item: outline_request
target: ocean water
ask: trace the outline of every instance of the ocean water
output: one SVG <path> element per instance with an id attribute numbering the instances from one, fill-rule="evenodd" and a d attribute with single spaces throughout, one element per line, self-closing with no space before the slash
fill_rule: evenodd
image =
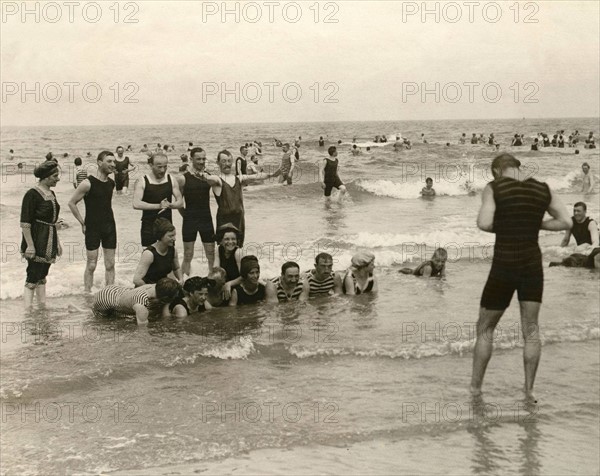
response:
<path id="1" fill-rule="evenodd" d="M 597 270 L 545 268 L 545 291 L 540 320 L 543 349 L 536 385 L 538 406 L 526 406 L 522 399 L 522 341 L 516 297 L 502 320 L 494 338 L 496 350 L 486 374 L 484 404 L 470 401 L 468 389 L 479 300 L 491 263 L 494 236 L 478 230 L 475 224 L 482 189 L 490 178 L 489 165 L 496 152 L 486 145 L 458 145 L 460 133 L 491 133 L 522 161 L 524 170 L 553 187 L 569 210 L 576 201 L 586 201 L 590 217 L 600 218 L 599 194 L 581 195 L 580 163 L 587 160 L 596 176 L 600 167 L 599 150 L 548 148 L 538 152 L 508 147 L 512 134 L 579 130 L 583 135 L 598 130 L 598 119 L 523 120 L 211 125 L 101 127 L 3 128 L 0 149 L 2 164 L 0 207 L 2 254 L 0 279 L 2 474 L 331 474 L 599 474 L 600 305 Z M 189 140 L 207 149 L 209 170 L 215 168 L 216 152 L 224 148 L 234 151 L 252 138 L 264 142 L 261 166 L 274 171 L 281 155 L 272 138 L 288 141 L 303 137 L 294 185 L 287 187 L 271 181 L 245 188 L 246 252 L 260 257 L 262 278 L 277 276 L 282 262 L 295 259 L 307 271 L 320 251 L 332 253 L 336 270 L 346 269 L 354 252 L 369 249 L 375 254 L 380 291 L 377 296 L 336 297 L 302 304 L 219 310 L 180 322 L 159 321 L 139 330 L 133 320 L 100 320 L 89 312 L 90 297 L 83 294 L 84 244 L 80 228 L 67 206 L 72 189 L 72 157 L 131 144 L 135 152 L 129 157 L 145 171 L 141 144 L 174 144 L 177 150 L 169 155 L 173 173 Z M 47 308 L 24 312 L 21 299 L 26 266 L 18 254 L 20 202 L 25 191 L 35 183 L 30 169 L 50 150 L 60 157 L 62 176 L 56 190 L 66 228 L 59 232 L 66 254 L 49 270 Z M 129 285 L 142 250 L 139 241 L 140 212 L 132 209 L 130 196 L 114 196 L 113 203 L 118 229 L 117 284 Z M 317 145 L 319 135 L 340 146 L 340 174 L 350 193 L 346 201 L 325 204 L 316 176 L 317 165 L 326 152 Z M 399 274 L 398 269 L 427 260 L 438 245 L 449 250 L 446 280 L 425 280 Z M 544 232 L 539 236 L 545 265 L 568 255 L 574 247 L 560 248 L 561 234 Z M 377 133 L 392 137 L 399 133 L 416 143 L 411 151 L 393 152 L 393 141 L 384 146 L 370 142 Z M 418 198 L 427 176 L 432 176 L 438 195 L 433 201 Z M 198 242 L 192 271 L 205 276 L 207 266 Z M 348 151 L 353 139 L 372 150 L 354 158 Z M 103 287 L 103 264 L 99 259 L 94 289 Z M 15 161 L 5 161 L 9 149 L 15 149 Z M 95 159 L 83 159 L 92 173 Z M 424 132 L 430 144 L 417 143 Z M 182 219 L 174 213 L 178 233 Z M 181 237 L 176 244 L 182 256 Z"/>

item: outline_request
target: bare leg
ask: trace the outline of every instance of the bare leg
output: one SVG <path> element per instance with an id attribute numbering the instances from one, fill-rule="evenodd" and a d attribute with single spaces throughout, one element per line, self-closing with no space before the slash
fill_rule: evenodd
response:
<path id="1" fill-rule="evenodd" d="M 184 256 L 181 268 L 182 268 L 182 276 L 190 276 L 191 270 L 191 262 L 193 258 L 194 254 L 194 248 L 195 242 L 184 242 Z"/>
<path id="2" fill-rule="evenodd" d="M 98 255 L 98 249 L 92 251 L 86 250 L 87 259 L 86 266 L 84 273 L 84 288 L 85 292 L 91 292 L 93 284 L 93 276 L 97 265 Z"/>
<path id="3" fill-rule="evenodd" d="M 539 333 L 538 319 L 541 303 L 529 301 L 520 302 L 522 334 L 525 342 L 523 352 L 525 379 L 525 388 L 526 398 L 535 402 L 535 398 L 533 394 L 533 388 L 536 374 L 541 355 L 541 345 Z"/>
<path id="4" fill-rule="evenodd" d="M 208 263 L 208 272 L 210 273 L 212 270 L 214 266 L 215 252 L 215 244 L 214 242 L 210 242 L 204 243 L 203 241 L 203 245 L 205 253 Z"/>
<path id="5" fill-rule="evenodd" d="M 477 323 L 477 336 L 475 346 L 473 352 L 473 367 L 471 383 L 471 393 L 475 396 L 481 394 L 481 387 L 487 366 L 492 354 L 493 348 L 493 333 L 497 324 L 505 310 L 488 310 L 485 308 L 480 308 L 479 319 Z"/>
<path id="6" fill-rule="evenodd" d="M 36 297 L 38 305 L 45 305 L 46 301 L 46 285 L 44 284 L 40 284 L 35 288 Z"/>
<path id="7" fill-rule="evenodd" d="M 103 249 L 105 270 L 105 276 L 106 286 L 114 284 L 115 280 L 115 255 L 116 249 Z"/>
<path id="8" fill-rule="evenodd" d="M 24 307 L 27 309 L 31 307 L 33 303 L 34 289 L 25 286 L 23 295 L 24 299 Z"/>
<path id="9" fill-rule="evenodd" d="M 343 200 L 346 193 L 346 187 L 343 185 L 342 184 L 339 188 L 339 201 L 341 201 Z"/>

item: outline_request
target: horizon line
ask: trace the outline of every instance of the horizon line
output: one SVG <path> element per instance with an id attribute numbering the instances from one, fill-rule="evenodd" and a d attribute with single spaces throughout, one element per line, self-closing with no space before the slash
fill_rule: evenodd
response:
<path id="1" fill-rule="evenodd" d="M 507 120 L 541 120 L 564 119 L 598 119 L 600 122 L 600 116 L 562 116 L 558 117 L 524 117 L 520 118 L 516 117 L 508 118 L 476 118 L 458 119 L 454 118 L 432 119 L 389 119 L 367 120 L 349 120 L 327 121 L 289 121 L 267 122 L 249 122 L 185 123 L 144 123 L 122 124 L 101 123 L 97 124 L 47 124 L 35 125 L 13 124 L 3 125 L 0 120 L 0 129 L 7 127 L 16 127 L 20 128 L 25 127 L 128 127 L 151 126 L 194 126 L 227 125 L 288 124 L 301 124 L 330 123 L 335 124 L 359 122 L 359 123 L 392 122 L 432 122 L 455 121 Z"/>

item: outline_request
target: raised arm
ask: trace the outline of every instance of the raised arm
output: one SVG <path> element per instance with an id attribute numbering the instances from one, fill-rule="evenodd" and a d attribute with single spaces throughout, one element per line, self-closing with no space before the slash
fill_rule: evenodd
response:
<path id="1" fill-rule="evenodd" d="M 89 192 L 91 188 L 91 183 L 88 179 L 84 179 L 76 189 L 68 203 L 68 205 L 72 213 L 80 224 L 82 228 L 82 231 L 85 235 L 85 222 L 83 217 L 82 217 L 78 208 L 78 204 L 85 196 Z"/>
<path id="2" fill-rule="evenodd" d="M 493 233 L 493 223 L 496 206 L 491 185 L 487 184 L 482 193 L 482 204 L 477 219 L 477 226 L 483 231 Z"/>
<path id="3" fill-rule="evenodd" d="M 560 199 L 551 190 L 550 192 L 552 198 L 548 208 L 548 212 L 553 218 L 542 222 L 541 229 L 546 230 L 553 231 L 570 230 L 572 227 L 572 222 L 571 218 L 567 212 L 567 210 Z"/>
<path id="4" fill-rule="evenodd" d="M 239 178 L 241 182 L 251 182 L 263 180 L 267 179 L 273 176 L 273 174 L 269 174 L 264 172 L 258 172 L 257 174 L 249 175 L 240 175 Z"/>
<path id="5" fill-rule="evenodd" d="M 267 303 L 272 304 L 273 304 L 278 302 L 275 285 L 274 284 L 271 280 L 267 280 L 265 284 L 265 289 L 266 299 Z"/>

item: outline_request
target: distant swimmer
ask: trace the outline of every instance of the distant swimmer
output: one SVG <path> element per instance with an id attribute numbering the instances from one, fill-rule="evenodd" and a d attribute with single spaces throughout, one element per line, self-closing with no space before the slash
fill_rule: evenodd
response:
<path id="1" fill-rule="evenodd" d="M 247 175 L 247 170 L 248 150 L 247 146 L 241 146 L 239 150 L 241 155 L 236 158 L 235 168 L 236 176 Z"/>
<path id="2" fill-rule="evenodd" d="M 46 161 L 53 161 L 58 162 L 56 158 L 55 160 L 53 153 L 52 152 L 48 152 L 45 157 Z"/>
<path id="3" fill-rule="evenodd" d="M 433 254 L 431 260 L 422 262 L 418 267 L 414 269 L 408 268 L 404 268 L 400 270 L 401 273 L 406 274 L 410 274 L 415 276 L 444 278 L 446 274 L 446 270 L 447 252 L 445 248 L 437 248 Z"/>
<path id="4" fill-rule="evenodd" d="M 7 158 L 8 161 L 13 161 L 14 159 L 14 150 L 12 149 L 10 149 Z"/>
<path id="5" fill-rule="evenodd" d="M 487 142 L 485 138 L 483 133 L 481 133 L 478 138 L 478 143 L 481 144 L 485 144 Z"/>
<path id="6" fill-rule="evenodd" d="M 325 146 L 325 142 L 322 136 L 320 136 L 319 141 L 318 143 L 319 147 L 323 147 Z"/>
<path id="7" fill-rule="evenodd" d="M 275 138 L 274 139 L 274 145 L 276 145 L 276 147 L 282 147 L 282 142 L 279 140 Z"/>
<path id="8" fill-rule="evenodd" d="M 118 195 L 123 194 L 127 195 L 129 186 L 130 173 L 136 170 L 137 167 L 130 161 L 129 157 L 124 157 L 124 150 L 122 146 L 118 146 L 116 149 L 117 156 L 115 158 L 115 170 L 114 174 L 115 180 L 115 188 Z"/>
<path id="9" fill-rule="evenodd" d="M 412 149 L 412 144 L 410 140 L 406 138 L 403 138 L 403 143 L 404 147 L 408 150 Z"/>
<path id="10" fill-rule="evenodd" d="M 585 141 L 586 146 L 584 147 L 591 149 L 595 149 L 596 147 L 595 143 L 595 139 L 593 135 L 595 133 L 591 132 L 590 132 L 588 137 Z"/>
<path id="11" fill-rule="evenodd" d="M 361 154 L 361 152 L 360 148 L 358 148 L 356 144 L 354 144 L 351 150 L 351 152 L 353 156 L 357 156 Z"/>
<path id="12" fill-rule="evenodd" d="M 55 193 L 51 190 L 60 180 L 60 174 L 58 164 L 53 161 L 46 161 L 34 169 L 33 175 L 39 180 L 36 186 L 28 190 L 23 197 L 21 206 L 20 225 L 22 232 L 22 238 L 20 250 L 21 254 L 27 261 L 26 278 L 23 295 L 25 308 L 31 307 L 35 293 L 38 304 L 44 305 L 46 301 L 46 280 L 51 264 L 56 263 L 56 258 L 62 256 L 62 248 L 57 231 L 57 225 L 60 208 Z"/>
<path id="13" fill-rule="evenodd" d="M 594 192 L 595 184 L 594 176 L 590 171 L 590 165 L 585 161 L 582 165 L 582 170 L 583 174 L 582 179 L 582 193 L 590 194 Z"/>
<path id="14" fill-rule="evenodd" d="M 537 138 L 535 138 L 533 144 L 531 146 L 531 150 L 534 151 L 538 151 L 539 149 L 539 139 Z"/>
<path id="15" fill-rule="evenodd" d="M 433 182 L 432 178 L 428 177 L 427 179 L 426 177 L 426 186 L 422 188 L 421 192 L 420 193 L 422 197 L 432 197 L 436 195 L 436 191 L 433 188 Z"/>
<path id="16" fill-rule="evenodd" d="M 276 302 L 283 303 L 293 301 L 303 300 L 307 297 L 303 295 L 303 283 L 300 277 L 300 267 L 296 262 L 288 261 L 281 266 L 281 275 L 270 282 L 267 282 L 266 289 L 268 302 Z"/>
<path id="17" fill-rule="evenodd" d="M 558 142 L 558 148 L 564 148 L 565 146 L 565 141 L 563 135 L 559 135 Z"/>
<path id="18" fill-rule="evenodd" d="M 189 159 L 188 155 L 184 153 L 180 155 L 181 163 L 178 170 L 180 174 L 183 174 L 188 171 L 188 170 L 190 166 Z"/>
<path id="19" fill-rule="evenodd" d="M 143 146 L 140 150 L 139 152 L 141 153 L 145 153 L 149 152 L 149 148 L 148 148 L 147 144 L 143 144 Z"/>
<path id="20" fill-rule="evenodd" d="M 86 292 L 91 292 L 94 274 L 97 264 L 100 246 L 102 246 L 105 269 L 105 285 L 112 285 L 115 281 L 115 257 L 117 245 L 117 230 L 112 207 L 112 199 L 115 182 L 108 176 L 115 171 L 115 158 L 113 153 L 109 151 L 102 151 L 97 157 L 97 172 L 95 176 L 90 175 L 78 185 L 68 204 L 72 213 L 80 224 L 85 238 L 86 256 L 86 267 L 84 273 L 84 287 Z M 77 205 L 82 199 L 85 204 L 85 219 L 81 215 Z"/>
<path id="21" fill-rule="evenodd" d="M 490 133 L 488 140 L 488 145 L 493 146 L 497 145 L 496 144 L 494 133 Z"/>
<path id="22" fill-rule="evenodd" d="M 520 179 L 524 174 L 520 169 L 521 162 L 509 154 L 501 154 L 494 159 L 491 166 L 494 181 L 487 184 L 482 193 L 482 203 L 477 220 L 477 225 L 481 230 L 496 234 L 492 267 L 481 298 L 476 342 L 473 353 L 473 369 L 471 383 L 471 393 L 476 397 L 480 395 L 485 372 L 493 351 L 493 333 L 500 319 L 509 305 L 515 290 L 518 294 L 521 316 L 521 327 L 525 341 L 524 348 L 525 394 L 529 401 L 535 401 L 533 387 L 541 352 L 538 318 L 543 292 L 543 278 L 542 257 L 537 238 L 541 229 L 553 231 L 570 230 L 571 220 L 557 195 L 553 193 L 548 185 L 532 178 Z M 551 215 L 551 219 L 543 220 L 546 211 Z"/>
<path id="23" fill-rule="evenodd" d="M 157 283 L 133 288 L 112 285 L 104 288 L 94 295 L 92 309 L 95 314 L 101 317 L 107 317 L 115 315 L 135 315 L 138 325 L 147 325 L 149 314 L 166 316 L 170 315 L 169 306 L 173 301 L 181 296 L 182 292 L 181 285 L 176 281 L 165 277 Z"/>
<path id="24" fill-rule="evenodd" d="M 404 149 L 404 142 L 399 136 L 395 142 L 394 141 L 393 148 L 395 152 L 397 152 L 403 149 Z"/>
<path id="25" fill-rule="evenodd" d="M 328 200 L 331 195 L 332 189 L 335 188 L 339 190 L 341 200 L 346 192 L 346 188 L 338 174 L 338 167 L 339 163 L 337 150 L 335 146 L 330 146 L 328 149 L 329 158 L 324 158 L 319 169 L 319 179 L 324 190 L 324 195 Z"/>
<path id="26" fill-rule="evenodd" d="M 216 220 L 216 225 L 217 229 L 223 225 L 230 223 L 239 230 L 238 244 L 241 248 L 244 242 L 245 234 L 245 214 L 243 201 L 242 184 L 246 182 L 251 182 L 263 180 L 272 176 L 271 174 L 260 173 L 252 175 L 244 175 L 236 176 L 233 167 L 233 155 L 227 150 L 222 150 L 217 155 L 217 164 L 220 170 L 219 175 L 208 175 L 204 173 L 199 174 L 199 178 L 205 178 L 211 187 L 218 206 Z"/>
<path id="27" fill-rule="evenodd" d="M 459 139 L 459 143 L 461 144 L 465 144 L 467 139 L 466 137 L 466 133 L 462 133 L 461 137 Z"/>
<path id="28" fill-rule="evenodd" d="M 126 149 L 126 151 L 131 152 L 133 152 L 132 147 L 132 145 L 128 145 Z"/>
<path id="29" fill-rule="evenodd" d="M 375 256 L 369 252 L 361 252 L 352 256 L 351 265 L 342 278 L 342 293 L 349 295 L 356 295 L 370 293 L 376 293 L 378 290 L 378 284 L 373 272 L 375 267 Z"/>
<path id="30" fill-rule="evenodd" d="M 279 183 L 284 183 L 284 182 L 288 185 L 292 185 L 292 176 L 295 166 L 295 159 L 293 159 L 293 150 L 291 150 L 289 143 L 284 143 L 282 149 L 283 155 L 281 159 L 281 163 L 279 168 L 271 175 L 274 177 L 279 177 Z"/>
<path id="31" fill-rule="evenodd" d="M 425 139 L 425 135 L 423 132 L 421 135 L 421 141 L 423 144 L 427 144 L 428 142 L 426 138 Z"/>
<path id="32" fill-rule="evenodd" d="M 260 282 L 260 266 L 257 257 L 252 255 L 246 255 L 241 260 L 240 274 L 242 278 L 241 282 L 232 289 L 229 306 L 234 306 L 251 304 L 255 304 L 266 300 L 266 286 Z"/>
<path id="33" fill-rule="evenodd" d="M 172 209 L 178 209 L 183 207 L 183 199 L 176 179 L 167 173 L 168 159 L 164 153 L 158 152 L 151 155 L 149 159 L 150 173 L 137 180 L 134 186 L 133 209 L 142 210 L 141 239 L 142 246 L 147 247 L 155 242 L 155 237 L 153 233 L 153 226 L 157 217 L 163 217 L 172 223 Z"/>
<path id="34" fill-rule="evenodd" d="M 247 174 L 250 175 L 254 175 L 263 172 L 263 168 L 259 164 L 259 156 L 257 155 L 252 155 L 250 161 L 247 166 Z"/>
<path id="35" fill-rule="evenodd" d="M 303 286 L 303 299 L 315 297 L 328 296 L 335 294 L 340 294 L 342 290 L 342 281 L 340 276 L 333 271 L 333 259 L 331 255 L 327 253 L 319 253 L 315 259 L 315 268 L 307 273 Z"/>
<path id="36" fill-rule="evenodd" d="M 522 146 L 523 144 L 521 136 L 519 134 L 515 134 L 511 142 L 511 146 Z"/>
<path id="37" fill-rule="evenodd" d="M 576 202 L 573 208 L 572 225 L 571 229 L 566 231 L 560 246 L 565 247 L 569 245 L 570 240 L 572 235 L 574 237 L 577 245 L 577 249 L 592 249 L 599 246 L 599 240 L 598 223 L 590 217 L 586 217 L 587 205 L 583 202 Z"/>
<path id="38" fill-rule="evenodd" d="M 77 188 L 82 181 L 86 179 L 88 175 L 86 169 L 82 165 L 82 160 L 79 156 L 74 159 L 75 171 L 74 169 L 73 184 L 74 188 Z"/>
<path id="39" fill-rule="evenodd" d="M 169 306 L 169 310 L 174 317 L 181 318 L 196 313 L 200 313 L 213 308 L 207 300 L 210 288 L 215 284 L 213 280 L 196 276 L 187 279 L 183 285 L 183 296 L 177 298 L 172 301 Z"/>
<path id="40" fill-rule="evenodd" d="M 472 133 L 472 136 L 470 142 L 472 144 L 477 144 L 478 142 L 477 136 L 476 133 Z"/>
<path id="41" fill-rule="evenodd" d="M 177 252 L 175 248 L 176 231 L 174 225 L 168 220 L 164 218 L 157 218 L 153 227 L 155 243 L 149 246 L 143 251 L 139 262 L 134 274 L 133 283 L 136 287 L 146 284 L 153 284 L 172 273 L 179 282 L 183 280 Z"/>
<path id="42" fill-rule="evenodd" d="M 200 146 L 190 150 L 191 162 L 191 168 L 182 175 L 178 176 L 177 180 L 184 202 L 184 207 L 179 209 L 183 219 L 182 232 L 184 255 L 182 266 L 182 273 L 189 276 L 191 272 L 191 263 L 194 256 L 194 247 L 199 234 L 208 263 L 208 271 L 212 269 L 214 261 L 215 251 L 214 228 L 210 205 L 210 197 L 211 185 L 200 175 L 207 173 L 205 169 L 206 161 L 206 153 Z"/>

